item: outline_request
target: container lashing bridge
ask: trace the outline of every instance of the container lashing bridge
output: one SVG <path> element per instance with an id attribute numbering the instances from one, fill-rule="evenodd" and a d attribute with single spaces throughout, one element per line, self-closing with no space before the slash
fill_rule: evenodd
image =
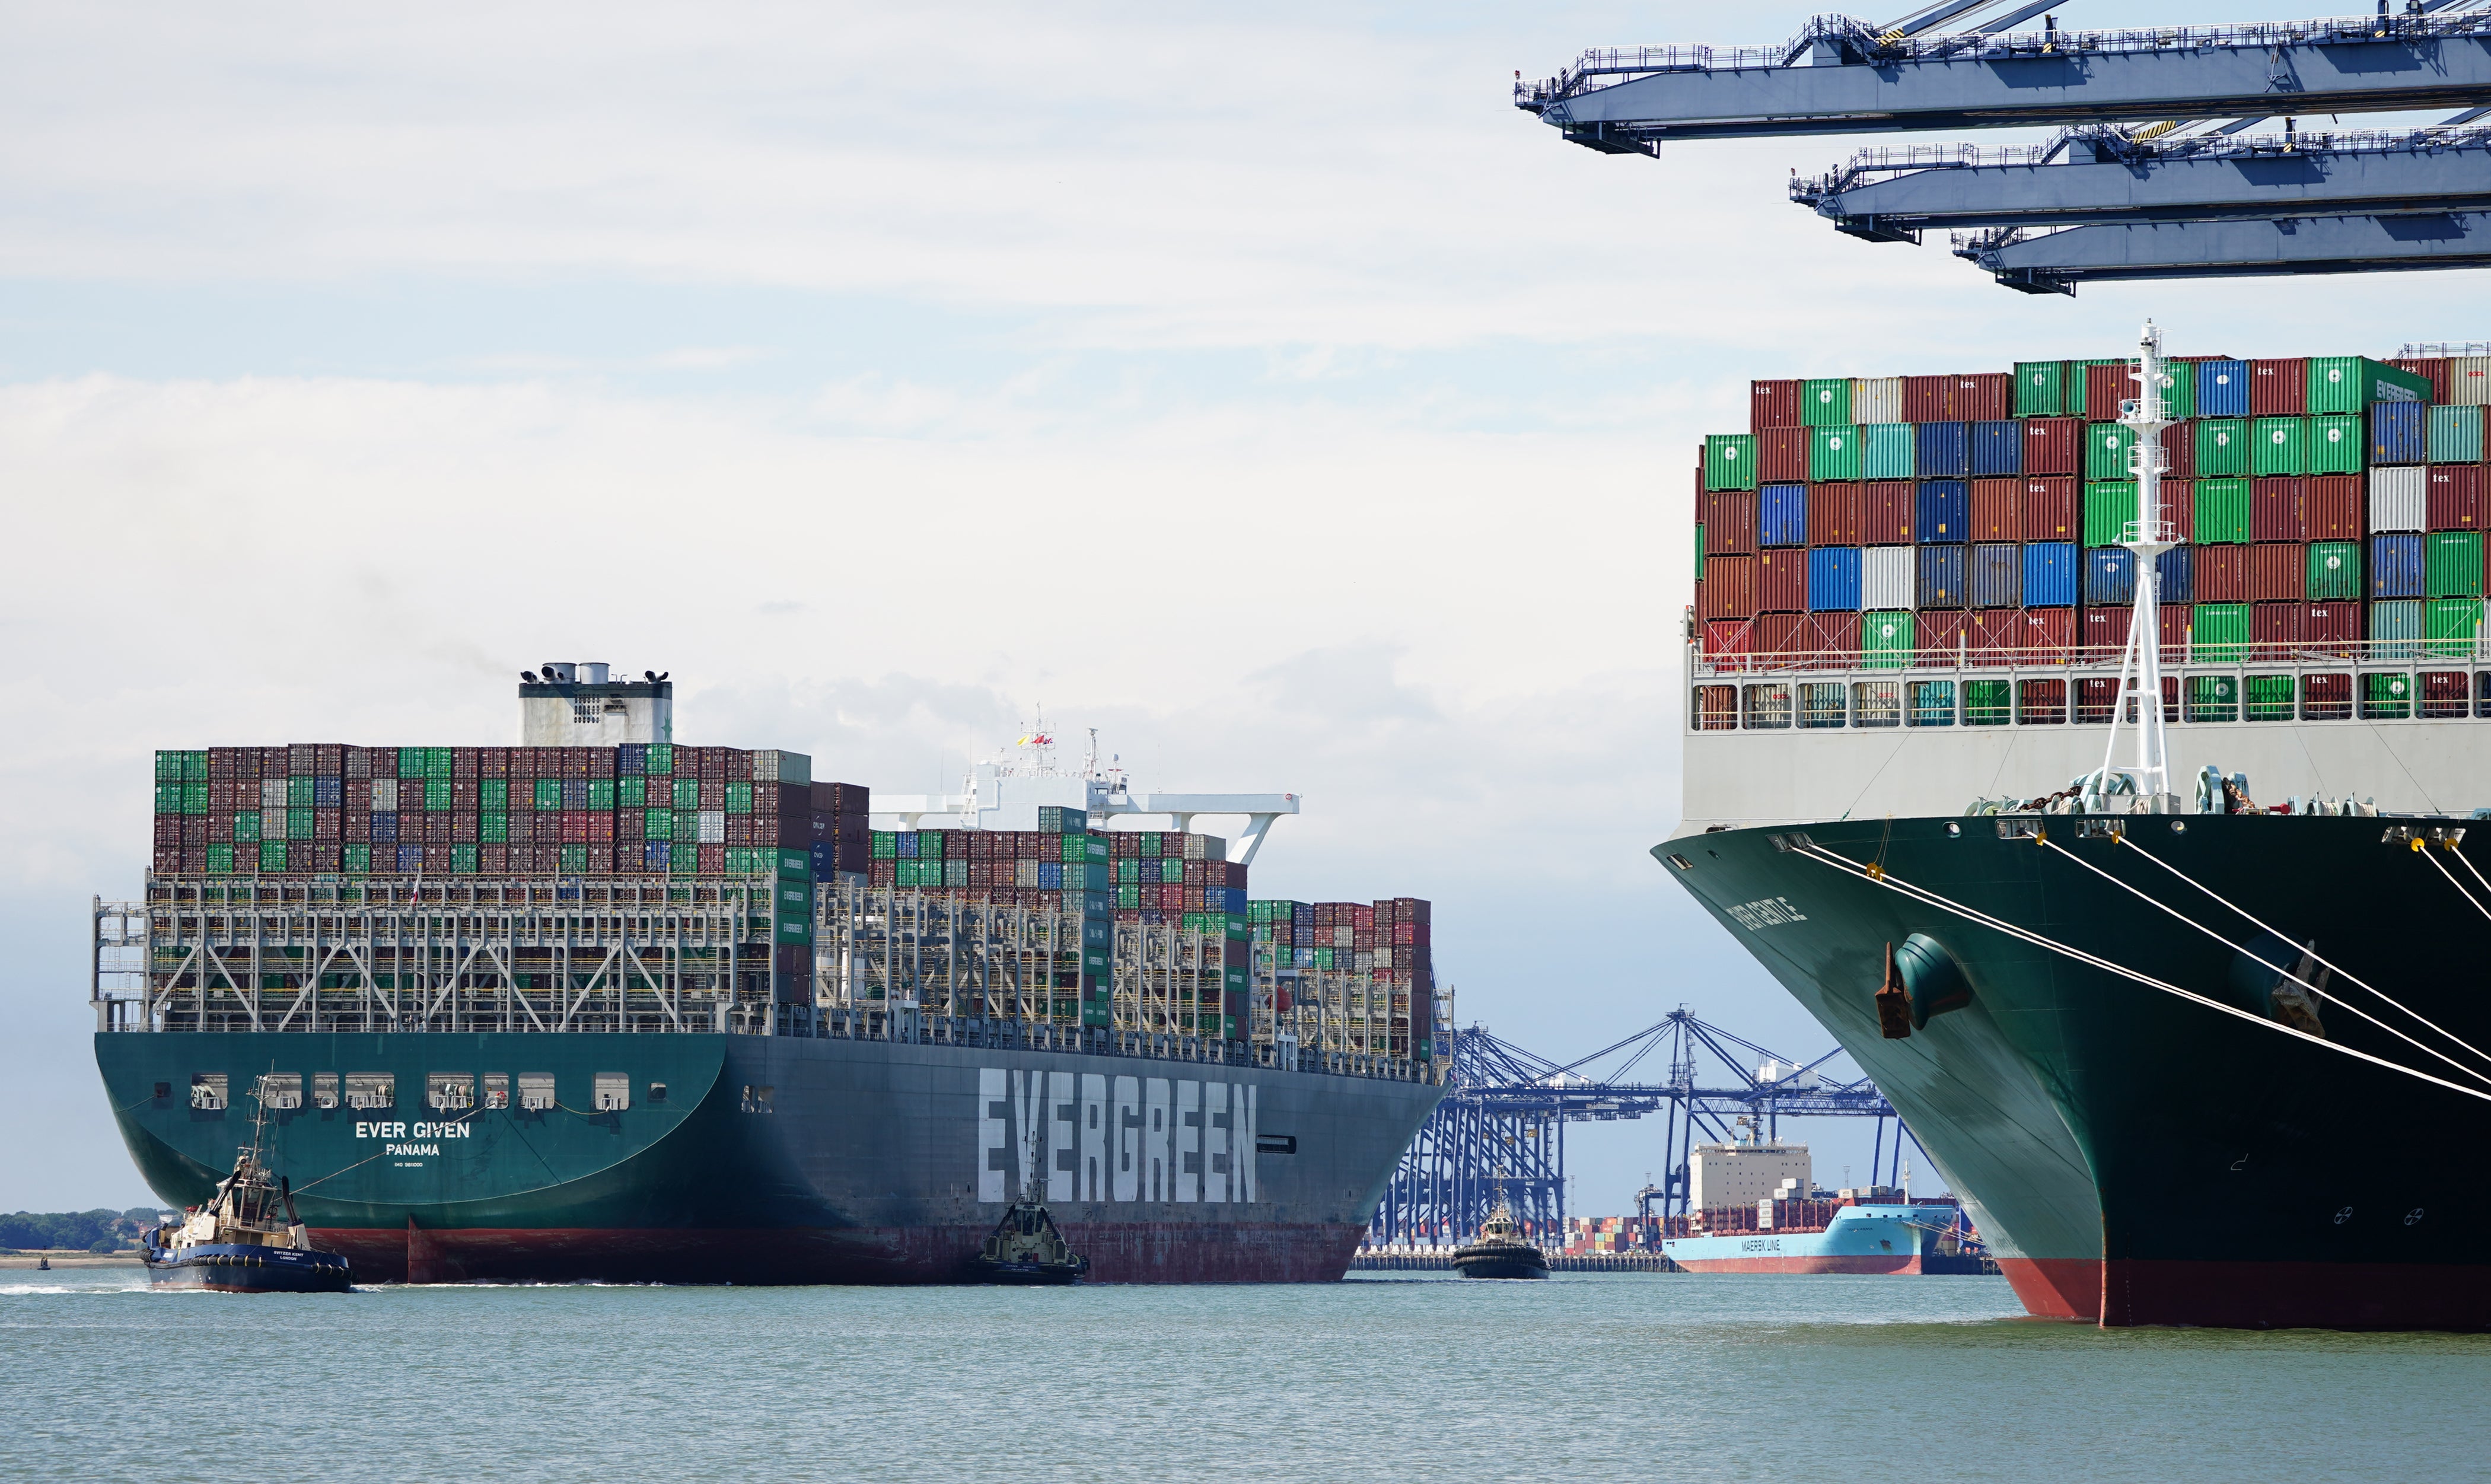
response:
<path id="1" fill-rule="evenodd" d="M 1663 1214 L 1685 1211 L 1689 1190 L 1688 1154 L 1699 1140 L 1734 1141 L 1740 1120 L 1770 1139 L 1783 1117 L 1867 1117 L 1879 1120 L 1871 1180 L 1890 1162 L 1899 1165 L 1905 1133 L 1895 1111 L 1868 1080 L 1830 1083 L 1820 1069 L 1838 1050 L 1801 1064 L 1693 1016 L 1683 1006 L 1658 1023 L 1581 1058 L 1560 1064 L 1474 1025 L 1454 1034 L 1445 1097 L 1405 1152 L 1373 1220 L 1369 1240 L 1376 1244 L 1449 1245 L 1468 1239 L 1500 1203 L 1536 1234 L 1561 1233 L 1567 1216 L 1566 1125 L 1661 1116 L 1663 1181 L 1639 1195 L 1646 1211 L 1657 1200 Z M 1897 1120 L 1890 1154 L 1884 1120 Z"/>
<path id="2" fill-rule="evenodd" d="M 1514 101 L 1573 142 L 1604 153 L 1656 155 L 1664 141 L 2037 126 L 2058 131 L 2044 143 L 1986 151 L 1958 145 L 1869 149 L 1823 175 L 1791 177 L 1789 194 L 1845 234 L 1867 241 L 1919 243 L 1932 229 L 1950 229 L 1952 250 L 2020 291 L 2071 294 L 2082 281 L 2390 271 L 2491 266 L 2491 129 L 2469 127 L 2491 112 L 2491 13 L 2481 0 L 2381 0 L 2377 15 L 2310 20 L 2090 31 L 2061 29 L 2052 5 L 2000 0 L 1945 0 L 1880 26 L 1842 15 L 1817 15 L 1778 46 L 1667 45 L 1586 52 L 1573 67 L 1539 83 L 1517 80 Z M 2302 119 L 2454 108 L 2454 114 L 2420 129 L 2310 132 Z"/>

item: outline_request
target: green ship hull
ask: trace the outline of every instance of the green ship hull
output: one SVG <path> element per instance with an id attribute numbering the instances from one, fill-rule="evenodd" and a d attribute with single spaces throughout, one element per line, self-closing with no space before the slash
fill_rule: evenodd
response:
<path id="1" fill-rule="evenodd" d="M 2394 1063 L 2385 1067 L 2141 984 L 1903 894 L 1901 884 L 2162 981 L 2281 1021 L 2248 948 L 2270 961 L 2304 945 L 2471 1046 L 2491 1046 L 2485 914 L 2381 818 L 2128 815 L 2125 841 L 2082 834 L 2078 818 L 1855 821 L 1684 835 L 1653 853 L 1840 1042 L 1887 1094 L 1971 1211 L 2032 1313 L 2127 1324 L 2483 1329 L 2491 1324 L 2491 1200 L 2452 1172 L 2450 1153 L 2491 1133 L 2491 1102 L 2419 1079 L 2401 1067 L 2484 1090 L 2488 1062 L 2338 980 L 2330 991 L 2448 1053 L 2471 1070 L 2456 1070 L 2330 1002 L 2320 1005 L 2326 1040 Z M 1955 962 L 1969 995 L 1897 1040 L 1882 1034 L 1876 999 L 1888 951 L 1920 934 Z M 1814 858 L 1811 849 L 1883 868 L 1884 884 Z M 2242 909 L 2291 939 L 2290 949 L 2231 910 Z M 2028 837 L 2037 823 L 2073 859 Z"/>

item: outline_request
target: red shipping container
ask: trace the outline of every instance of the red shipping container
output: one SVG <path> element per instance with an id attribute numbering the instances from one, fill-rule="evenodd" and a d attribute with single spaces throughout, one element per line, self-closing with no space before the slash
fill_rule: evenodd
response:
<path id="1" fill-rule="evenodd" d="M 1802 425 L 1802 382 L 1795 380 L 1757 380 L 1751 382 L 1751 432 L 1761 432 L 1770 428 L 1795 427 Z"/>
<path id="2" fill-rule="evenodd" d="M 2305 358 L 2286 359 L 2253 360 L 2249 363 L 2250 384 L 2249 396 L 2251 416 L 2299 416 L 2306 412 L 2307 367 Z"/>
<path id="3" fill-rule="evenodd" d="M 1861 521 L 1865 544 L 1904 544 L 1912 541 L 1916 501 L 1914 485 L 1909 480 L 1869 481 L 1863 488 Z"/>
<path id="4" fill-rule="evenodd" d="M 1862 544 L 1862 489 L 1856 481 L 1817 483 L 1808 489 L 1806 538 L 1810 545 L 1846 546 Z"/>
<path id="5" fill-rule="evenodd" d="M 2417 358 L 2391 361 L 2388 364 L 2414 374 L 2427 378 L 2432 388 L 2430 401 L 2435 404 L 2445 404 L 2448 402 L 2450 362 L 2446 358 Z"/>
<path id="6" fill-rule="evenodd" d="M 2469 675 L 2463 671 L 2423 672 L 2419 675 L 2421 703 L 2418 715 L 2435 718 L 2465 717 L 2470 714 Z"/>
<path id="7" fill-rule="evenodd" d="M 1956 378 L 1951 376 L 1909 376 L 1904 378 L 1904 421 L 1916 423 L 1959 421 L 1950 409 Z"/>
<path id="8" fill-rule="evenodd" d="M 2350 656 L 2362 637 L 2362 603 L 2353 600 L 2307 602 L 2301 610 L 2300 640 L 2303 647 L 2324 654 Z"/>
<path id="9" fill-rule="evenodd" d="M 2018 609 L 1983 609 L 1971 612 L 1967 627 L 1970 663 L 1978 666 L 2006 666 L 2016 664 L 2024 634 L 2024 613 Z"/>
<path id="10" fill-rule="evenodd" d="M 2179 541 L 2185 542 L 2192 540 L 2194 505 L 2194 480 L 2167 479 L 2160 482 L 2160 519 L 2168 525 Z"/>
<path id="11" fill-rule="evenodd" d="M 1773 612 L 1759 615 L 1755 625 L 1755 649 L 1765 666 L 1776 663 L 1786 665 L 1804 654 L 1806 646 L 1806 614 Z"/>
<path id="12" fill-rule="evenodd" d="M 2252 608 L 2251 637 L 2253 642 L 2253 658 L 2262 661 L 2288 658 L 2299 646 L 2304 602 L 2256 602 Z"/>
<path id="13" fill-rule="evenodd" d="M 1721 668 L 1732 669 L 1746 669 L 1745 657 L 1751 654 L 1754 640 L 1753 620 L 1706 620 L 1700 626 L 1702 655 L 1706 660 Z"/>
<path id="14" fill-rule="evenodd" d="M 2159 605 L 2157 609 L 2160 645 L 2165 665 L 2180 662 L 2187 645 L 2193 614 L 2189 605 Z"/>
<path id="15" fill-rule="evenodd" d="M 2120 404 L 2136 396 L 2136 385 L 2131 366 L 2123 361 L 2110 364 L 2090 365 L 2085 368 L 2086 388 L 2086 416 L 2092 422 L 2115 422 L 2120 416 Z"/>
<path id="16" fill-rule="evenodd" d="M 1965 374 L 1955 378 L 1949 419 L 1962 421 L 2007 421 L 2013 416 L 2013 375 L 2009 372 Z"/>
<path id="17" fill-rule="evenodd" d="M 1757 494 L 1744 491 L 1710 493 L 1698 499 L 1699 518 L 1705 529 L 1704 549 L 1708 564 L 1715 554 L 1752 554 L 1757 548 Z"/>
<path id="18" fill-rule="evenodd" d="M 2023 539 L 2027 541 L 2080 541 L 2079 480 L 2072 476 L 2055 476 L 2023 480 Z"/>
<path id="19" fill-rule="evenodd" d="M 2299 543 L 2270 543 L 2249 546 L 2248 580 L 2249 599 L 2254 602 L 2297 600 L 2302 597 L 2307 557 L 2306 548 Z"/>
<path id="20" fill-rule="evenodd" d="M 2478 465 L 2437 465 L 2427 471 L 2426 524 L 2430 531 L 2481 530 L 2482 467 Z"/>
<path id="21" fill-rule="evenodd" d="M 2028 476 L 2048 475 L 2078 475 L 2082 473 L 2084 420 L 2076 418 L 2038 418 L 2026 421 L 2022 473 Z"/>
<path id="22" fill-rule="evenodd" d="M 2359 540 L 2364 527 L 2363 480 L 2358 475 L 2312 476 L 2304 480 L 2301 502 L 2302 540 Z"/>
<path id="23" fill-rule="evenodd" d="M 2165 428 L 2160 436 L 2160 442 L 2165 453 L 2165 478 L 2179 480 L 2195 479 L 2194 460 L 2195 431 L 2193 423 L 2184 421 L 2173 423 Z"/>
<path id="24" fill-rule="evenodd" d="M 1807 480 L 1809 428 L 1782 426 L 1759 430 L 1758 475 L 1763 482 L 1799 482 Z"/>
<path id="25" fill-rule="evenodd" d="M 1821 664 L 1846 666 L 1856 661 L 1860 652 L 1861 616 L 1857 613 L 1829 613 L 1808 615 L 1808 646 L 1812 657 Z"/>
<path id="26" fill-rule="evenodd" d="M 1972 480 L 1970 485 L 1971 539 L 1976 542 L 2023 541 L 2024 481 L 2016 479 L 1982 479 Z"/>
<path id="27" fill-rule="evenodd" d="M 1708 620 L 1751 618 L 1756 614 L 1755 556 L 1707 557 L 1704 578 L 1696 585 L 1699 616 Z"/>
<path id="28" fill-rule="evenodd" d="M 1807 553 L 1804 548 L 1777 548 L 1763 552 L 1755 558 L 1757 610 L 1767 613 L 1803 613 L 1806 609 Z"/>
<path id="29" fill-rule="evenodd" d="M 2028 664 L 2063 663 L 2069 659 L 2076 645 L 2077 609 L 2072 608 L 2036 608 L 2024 610 L 2023 661 Z"/>
<path id="30" fill-rule="evenodd" d="M 2247 574 L 2249 547 L 2236 544 L 2195 546 L 2191 554 L 2193 600 L 2197 602 L 2240 602 L 2248 600 Z"/>
<path id="31" fill-rule="evenodd" d="M 1696 730 L 1735 730 L 1737 720 L 1737 688 L 1732 685 L 1697 685 L 1695 699 Z M 1281 1008 L 1286 1009 L 1285 998 L 1287 991 L 1282 991 L 1284 1002 Z"/>
<path id="32" fill-rule="evenodd" d="M 2128 635 L 2133 610 L 2127 607 L 2091 607 L 2082 610 L 2080 648 L 2084 657 L 2091 659 L 2117 659 L 2124 651 Z"/>
<path id="33" fill-rule="evenodd" d="M 2254 542 L 2302 541 L 2302 479 L 2299 477 L 2270 477 L 2252 480 L 2251 489 L 2250 535 Z"/>
<path id="34" fill-rule="evenodd" d="M 1966 643 L 1966 613 L 1960 610 L 1921 610 L 1915 614 L 1915 634 L 1916 650 L 1924 662 L 1943 664 L 1951 663 L 1956 654 Z"/>

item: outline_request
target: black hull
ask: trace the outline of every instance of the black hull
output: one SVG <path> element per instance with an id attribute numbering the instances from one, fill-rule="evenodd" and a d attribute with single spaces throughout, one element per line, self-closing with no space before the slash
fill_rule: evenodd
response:
<path id="1" fill-rule="evenodd" d="M 234 1293 L 329 1294 L 350 1292 L 352 1284 L 350 1264 L 335 1254 L 246 1245 L 228 1245 L 163 1258 L 150 1257 L 145 1263 L 152 1287 Z"/>
<path id="2" fill-rule="evenodd" d="M 1456 1250 L 1453 1260 L 1454 1270 L 1462 1277 L 1487 1279 L 1539 1279 L 1548 1277 L 1549 1269 L 1544 1256 L 1535 1249 L 1506 1250 L 1481 1250 L 1467 1248 Z"/>

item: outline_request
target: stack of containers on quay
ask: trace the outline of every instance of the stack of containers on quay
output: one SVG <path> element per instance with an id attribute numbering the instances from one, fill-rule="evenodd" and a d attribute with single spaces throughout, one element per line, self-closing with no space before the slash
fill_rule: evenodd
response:
<path id="1" fill-rule="evenodd" d="M 2131 360 L 2019 362 L 2012 369 L 1961 375 L 1754 381 L 1748 431 L 1707 436 L 1694 467 L 1696 579 L 1692 636 L 1708 663 L 1793 668 L 1904 668 L 1916 662 L 2031 666 L 2116 659 L 2125 640 L 2136 589 L 2133 554 L 2120 542 L 2138 507 L 2119 401 L 2135 397 Z M 2179 542 L 2156 560 L 2162 649 L 2174 661 L 2220 663 L 2353 653 L 2365 640 L 2373 659 L 2473 655 L 2481 631 L 2485 587 L 2485 406 L 2491 403 L 2491 357 L 2380 361 L 2352 356 L 2257 360 L 2194 355 L 2166 362 L 2161 511 Z"/>

